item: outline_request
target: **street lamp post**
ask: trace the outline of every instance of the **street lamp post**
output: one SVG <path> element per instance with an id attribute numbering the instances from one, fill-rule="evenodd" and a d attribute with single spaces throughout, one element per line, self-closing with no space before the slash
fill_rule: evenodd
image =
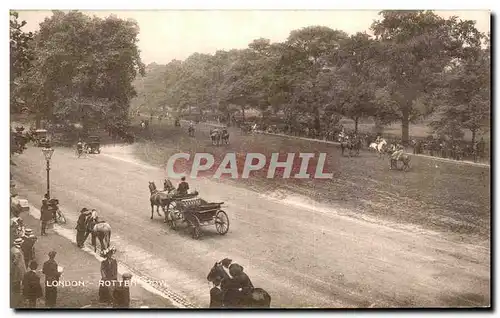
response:
<path id="1" fill-rule="evenodd" d="M 54 149 L 49 146 L 51 145 L 47 145 L 47 147 L 43 148 L 42 147 L 42 151 L 46 160 L 47 181 L 47 194 L 49 200 L 50 198 L 50 161 L 54 151 Z"/>

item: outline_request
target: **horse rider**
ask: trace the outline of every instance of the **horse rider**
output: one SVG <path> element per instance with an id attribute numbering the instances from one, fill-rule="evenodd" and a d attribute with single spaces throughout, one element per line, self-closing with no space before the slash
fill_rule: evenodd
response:
<path id="1" fill-rule="evenodd" d="M 345 139 L 347 139 L 347 137 L 345 133 L 344 128 L 342 128 L 342 129 L 338 136 L 339 136 L 339 138 L 341 141 Z"/>
<path id="2" fill-rule="evenodd" d="M 377 135 L 375 142 L 377 145 L 382 141 L 382 139 L 380 135 Z"/>
<path id="3" fill-rule="evenodd" d="M 77 143 L 76 146 L 78 153 L 81 153 L 83 150 L 83 143 L 81 139 L 82 138 L 79 138 Z"/>
<path id="4" fill-rule="evenodd" d="M 393 160 L 399 160 L 400 156 L 402 155 L 404 151 L 404 147 L 399 143 L 398 143 L 395 148 L 395 150 L 392 155 L 391 158 Z"/>
<path id="5" fill-rule="evenodd" d="M 188 193 L 189 188 L 189 184 L 185 181 L 187 179 L 184 177 L 182 177 L 177 189 L 177 193 L 181 195 L 187 195 Z"/>

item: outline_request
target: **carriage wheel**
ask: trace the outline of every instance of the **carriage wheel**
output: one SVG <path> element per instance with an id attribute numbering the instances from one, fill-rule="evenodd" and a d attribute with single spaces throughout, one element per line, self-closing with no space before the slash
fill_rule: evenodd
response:
<path id="1" fill-rule="evenodd" d="M 201 237 L 201 233 L 200 222 L 196 215 L 191 215 L 192 219 L 190 220 L 188 220 L 189 225 L 192 229 L 192 235 L 193 239 L 198 239 Z"/>
<path id="2" fill-rule="evenodd" d="M 227 215 L 223 210 L 219 210 L 216 214 L 215 219 L 215 226 L 217 231 L 220 235 L 224 235 L 228 232 L 229 228 L 229 219 Z"/>

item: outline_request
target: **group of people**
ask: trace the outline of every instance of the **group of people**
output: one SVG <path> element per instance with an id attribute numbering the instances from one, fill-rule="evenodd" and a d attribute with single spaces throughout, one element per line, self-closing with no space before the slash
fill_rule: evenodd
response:
<path id="1" fill-rule="evenodd" d="M 241 265 L 234 263 L 228 258 L 226 258 L 216 264 L 216 266 L 219 270 L 215 272 L 211 271 L 208 276 L 207 279 L 212 282 L 213 286 L 210 291 L 210 308 L 239 307 L 242 305 L 242 299 L 251 292 L 254 288 L 253 284 Z"/>
<path id="2" fill-rule="evenodd" d="M 15 239 L 11 251 L 11 294 L 13 302 L 13 306 L 17 308 L 26 306 L 32 308 L 37 307 L 37 300 L 41 298 L 45 295 L 45 307 L 56 307 L 57 295 L 57 284 L 62 273 L 55 259 L 57 254 L 54 250 L 48 253 L 49 258 L 43 265 L 42 272 L 45 276 L 44 290 L 41 284 L 41 278 L 37 272 L 39 265 L 35 259 L 34 244 L 37 239 L 32 233 L 32 229 L 26 229 L 25 237 Z"/>

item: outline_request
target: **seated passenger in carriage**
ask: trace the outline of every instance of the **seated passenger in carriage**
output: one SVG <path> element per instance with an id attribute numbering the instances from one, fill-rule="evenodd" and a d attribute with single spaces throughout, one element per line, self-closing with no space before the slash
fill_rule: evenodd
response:
<path id="1" fill-rule="evenodd" d="M 177 193 L 180 195 L 187 195 L 188 193 L 189 188 L 189 184 L 185 181 L 186 179 L 187 178 L 183 177 L 182 176 L 181 181 L 178 186 Z"/>

